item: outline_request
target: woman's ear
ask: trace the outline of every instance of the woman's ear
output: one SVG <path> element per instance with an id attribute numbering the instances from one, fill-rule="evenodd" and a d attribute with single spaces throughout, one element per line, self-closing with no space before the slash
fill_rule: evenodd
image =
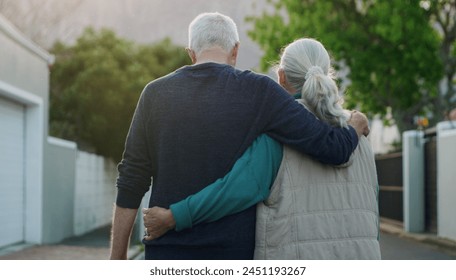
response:
<path id="1" fill-rule="evenodd" d="M 290 94 L 295 94 L 296 92 L 296 91 L 288 82 L 285 73 L 284 69 L 280 67 L 277 72 L 278 74 L 278 81 L 281 86 Z"/>
<path id="2" fill-rule="evenodd" d="M 287 81 L 285 75 L 284 69 L 283 68 L 279 68 L 277 72 L 278 74 L 278 81 L 281 86 L 285 88 L 286 88 Z"/>

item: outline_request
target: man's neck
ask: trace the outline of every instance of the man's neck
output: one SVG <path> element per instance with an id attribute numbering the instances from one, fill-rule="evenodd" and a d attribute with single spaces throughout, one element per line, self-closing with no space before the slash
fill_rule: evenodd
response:
<path id="1" fill-rule="evenodd" d="M 222 49 L 217 47 L 215 48 L 209 49 L 204 51 L 200 54 L 198 56 L 195 63 L 193 64 L 198 64 L 210 62 L 218 63 L 223 64 L 230 64 L 229 58 L 227 52 Z"/>

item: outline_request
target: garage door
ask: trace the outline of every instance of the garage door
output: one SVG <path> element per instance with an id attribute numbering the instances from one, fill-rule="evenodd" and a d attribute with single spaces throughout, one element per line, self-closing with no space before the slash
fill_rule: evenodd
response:
<path id="1" fill-rule="evenodd" d="M 25 107 L 19 104 L 0 97 L 0 247 L 24 241 L 24 151 Z"/>

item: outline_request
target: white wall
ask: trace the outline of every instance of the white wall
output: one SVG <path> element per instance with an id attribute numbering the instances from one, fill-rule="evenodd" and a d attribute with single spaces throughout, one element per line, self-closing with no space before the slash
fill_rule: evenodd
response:
<path id="1" fill-rule="evenodd" d="M 116 191 L 115 185 L 117 176 L 117 169 L 115 163 L 100 156 L 79 151 L 76 158 L 76 172 L 75 191 L 74 214 L 74 235 L 81 235 L 97 228 L 111 224 L 113 206 L 115 201 Z"/>
<path id="2" fill-rule="evenodd" d="M 373 150 L 375 154 L 386 154 L 394 149 L 393 143 L 398 142 L 401 136 L 398 129 L 395 125 L 387 126 L 383 123 L 383 121 L 379 116 L 375 116 L 373 120 L 371 121 L 370 126 L 371 130 L 368 138 L 372 146 Z"/>
<path id="3" fill-rule="evenodd" d="M 74 235 L 74 200 L 76 161 L 77 148 L 76 143 L 48 136 L 46 152 L 44 156 L 44 163 L 43 206 L 43 223 L 42 227 L 43 237 L 43 243 L 48 244 L 57 243 Z"/>
<path id="4" fill-rule="evenodd" d="M 8 102 L 14 102 L 24 107 L 24 118 L 22 130 L 24 139 L 18 139 L 18 143 L 23 142 L 24 149 L 23 170 L 23 179 L 24 201 L 22 206 L 24 220 L 23 224 L 24 232 L 22 238 L 24 242 L 37 244 L 46 243 L 54 243 L 76 234 L 82 234 L 110 223 L 115 191 L 115 180 L 117 176 L 116 166 L 111 162 L 100 157 L 81 152 L 76 153 L 76 145 L 70 142 L 48 137 L 49 66 L 53 63 L 54 57 L 29 40 L 0 14 L 0 97 Z"/>
<path id="5" fill-rule="evenodd" d="M 456 220 L 455 216 L 456 210 L 456 122 L 444 122 L 438 124 L 437 129 L 437 196 L 438 234 L 439 236 L 456 240 Z"/>
<path id="6" fill-rule="evenodd" d="M 408 232 L 423 232 L 425 229 L 425 165 L 424 161 L 425 157 L 424 143 L 424 133 L 421 131 L 407 131 L 403 133 L 403 139 L 402 143 L 403 151 L 403 207 L 404 229 Z"/>
<path id="7" fill-rule="evenodd" d="M 45 159 L 43 201 L 43 224 L 42 229 L 43 243 L 49 244 L 56 243 L 70 237 L 82 235 L 91 231 L 110 224 L 112 219 L 112 209 L 115 201 L 117 170 L 116 165 L 111 161 L 100 156 L 77 150 L 76 143 L 52 137 L 48 137 Z"/>
<path id="8" fill-rule="evenodd" d="M 456 122 L 442 122 L 437 125 L 437 155 L 436 153 L 437 164 L 437 235 L 441 237 L 456 240 L 456 218 L 455 220 L 456 207 Z M 424 207 L 424 180 L 423 176 L 424 172 L 424 167 L 421 161 L 424 156 L 424 147 L 422 137 L 422 132 L 414 131 L 405 132 L 403 138 L 404 150 L 404 226 L 407 231 L 418 232 L 424 230 L 424 212 L 422 208 Z M 420 134 L 420 136 L 414 139 L 414 134 Z"/>
<path id="9" fill-rule="evenodd" d="M 49 91 L 49 70 L 48 65 L 52 63 L 53 57 L 29 40 L 0 14 L 0 97 L 22 104 L 25 110 L 24 139 L 19 141 L 24 141 L 24 149 L 25 153 L 24 160 L 24 224 L 25 233 L 23 238 L 24 242 L 37 243 L 42 243 L 42 219 L 43 163 L 44 144 L 47 133 L 47 110 Z"/>

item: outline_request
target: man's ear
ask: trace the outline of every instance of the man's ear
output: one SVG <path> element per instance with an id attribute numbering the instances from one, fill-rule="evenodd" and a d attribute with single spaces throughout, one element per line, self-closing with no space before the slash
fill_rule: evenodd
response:
<path id="1" fill-rule="evenodd" d="M 191 49 L 189 48 L 184 49 L 186 50 L 190 58 L 191 58 L 192 64 L 195 64 L 197 60 L 196 61 L 196 56 L 195 52 Z"/>
<path id="2" fill-rule="evenodd" d="M 237 58 L 240 44 L 238 41 L 234 46 L 230 54 L 230 58 L 228 59 L 230 59 L 229 63 L 233 66 L 235 66 L 237 61 Z"/>

